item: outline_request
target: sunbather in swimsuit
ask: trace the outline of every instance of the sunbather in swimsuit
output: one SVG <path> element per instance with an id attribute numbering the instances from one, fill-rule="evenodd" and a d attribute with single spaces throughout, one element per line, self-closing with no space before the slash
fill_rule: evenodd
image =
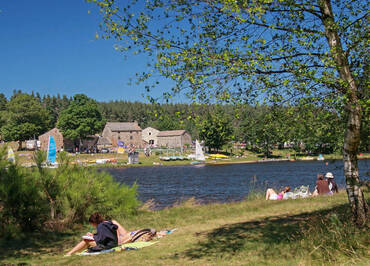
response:
<path id="1" fill-rule="evenodd" d="M 288 186 L 286 186 L 285 189 L 278 194 L 271 188 L 267 189 L 266 194 L 266 200 L 282 200 L 284 196 L 285 193 L 290 191 L 290 187 Z"/>

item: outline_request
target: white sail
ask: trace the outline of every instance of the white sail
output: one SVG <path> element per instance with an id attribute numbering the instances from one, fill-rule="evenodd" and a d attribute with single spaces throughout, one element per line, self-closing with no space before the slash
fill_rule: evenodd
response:
<path id="1" fill-rule="evenodd" d="M 205 161 L 205 157 L 201 146 L 199 142 L 198 141 L 197 139 L 196 141 L 196 147 L 195 160 L 201 161 Z"/>
<path id="2" fill-rule="evenodd" d="M 13 151 L 11 147 L 9 147 L 8 152 L 8 161 L 13 162 L 14 164 L 15 160 L 15 156 Z"/>

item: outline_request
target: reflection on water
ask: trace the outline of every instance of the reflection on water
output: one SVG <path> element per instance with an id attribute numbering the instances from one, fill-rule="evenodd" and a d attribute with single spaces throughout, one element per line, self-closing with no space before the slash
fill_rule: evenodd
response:
<path id="1" fill-rule="evenodd" d="M 306 161 L 304 162 L 273 162 L 246 164 L 212 165 L 207 165 L 202 167 L 196 166 L 164 166 L 142 167 L 109 168 L 104 170 L 114 176 L 117 181 L 131 186 L 135 181 L 139 186 L 139 199 L 144 202 L 153 198 L 158 208 L 170 206 L 177 202 L 193 197 L 203 203 L 236 201 L 244 199 L 250 190 L 256 187 L 260 190 L 264 190 L 268 187 L 279 189 L 287 185 L 294 187 L 302 185 L 309 185 L 311 192 L 314 187 L 317 173 L 333 172 L 336 181 L 340 187 L 344 187 L 343 161 L 329 161 L 327 167 L 323 161 Z M 359 160 L 360 175 L 362 180 L 369 179 L 370 165 L 370 160 Z M 255 185 L 251 184 L 255 176 L 256 181 Z"/>

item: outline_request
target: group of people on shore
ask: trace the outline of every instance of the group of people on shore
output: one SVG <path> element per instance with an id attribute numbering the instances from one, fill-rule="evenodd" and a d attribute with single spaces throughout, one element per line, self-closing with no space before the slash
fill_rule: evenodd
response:
<path id="1" fill-rule="evenodd" d="M 338 193 L 338 187 L 331 172 L 327 172 L 325 175 L 325 180 L 323 174 L 318 174 L 315 189 L 311 196 L 326 195 L 333 195 L 334 193 Z M 276 193 L 275 189 L 269 188 L 267 189 L 266 194 L 266 200 L 279 200 L 286 199 L 289 197 L 285 197 L 288 193 L 292 193 L 291 190 L 290 186 L 286 186 L 280 193 Z"/>
<path id="2" fill-rule="evenodd" d="M 316 186 L 315 190 L 312 195 L 314 196 L 323 195 L 333 195 L 334 193 L 338 193 L 338 187 L 335 181 L 334 182 L 334 177 L 332 173 L 331 172 L 327 172 L 325 176 L 326 179 L 324 179 L 324 175 L 322 174 L 318 174 L 317 177 Z"/>

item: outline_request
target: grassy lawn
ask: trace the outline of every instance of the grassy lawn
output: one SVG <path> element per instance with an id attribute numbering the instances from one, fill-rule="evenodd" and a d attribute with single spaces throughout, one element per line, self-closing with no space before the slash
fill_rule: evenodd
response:
<path id="1" fill-rule="evenodd" d="M 115 217 L 126 229 L 151 228 L 162 229 L 179 228 L 176 232 L 161 239 L 157 244 L 135 251 L 118 252 L 96 256 L 80 256 L 63 257 L 63 254 L 81 239 L 81 235 L 87 231 L 87 226 L 76 227 L 73 231 L 61 233 L 35 233 L 22 240 L 1 241 L 0 261 L 5 264 L 58 265 L 62 264 L 85 265 L 312 265 L 345 264 L 368 265 L 370 261 L 370 236 L 368 228 L 361 231 L 349 229 L 348 222 L 349 213 L 346 194 L 342 192 L 335 196 L 272 202 L 267 202 L 261 198 L 235 203 L 203 205 L 197 205 L 191 200 L 179 206 L 158 211 L 141 210 L 136 217 Z"/>

